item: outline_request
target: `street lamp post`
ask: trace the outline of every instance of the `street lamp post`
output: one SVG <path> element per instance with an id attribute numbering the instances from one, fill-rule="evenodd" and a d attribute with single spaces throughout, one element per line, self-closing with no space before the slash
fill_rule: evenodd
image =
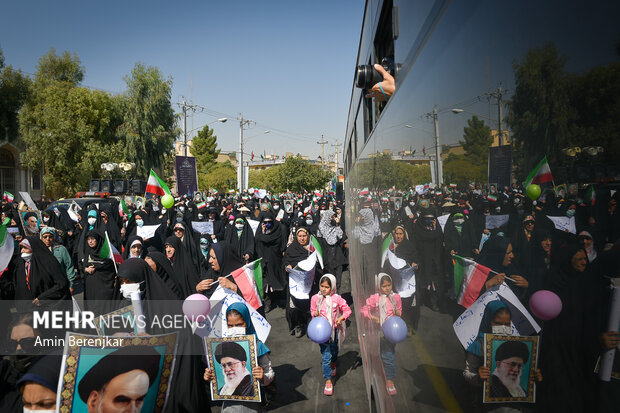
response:
<path id="1" fill-rule="evenodd" d="M 432 113 L 427 113 L 426 116 L 428 117 L 432 117 L 434 122 L 435 134 L 435 152 L 436 157 L 435 164 L 436 182 L 439 187 L 441 187 L 443 183 L 443 174 L 441 162 L 441 158 L 439 140 L 438 114 L 438 110 L 435 106 Z"/>

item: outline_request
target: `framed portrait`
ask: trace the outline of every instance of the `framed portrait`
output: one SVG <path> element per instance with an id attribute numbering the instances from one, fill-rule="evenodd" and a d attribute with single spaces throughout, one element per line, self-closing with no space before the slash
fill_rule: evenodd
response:
<path id="1" fill-rule="evenodd" d="M 57 396 L 57 403 L 60 413 L 83 413 L 94 412 L 108 400 L 136 401 L 136 405 L 140 405 L 141 411 L 158 412 L 164 411 L 174 370 L 174 363 L 177 346 L 177 333 L 153 336 L 113 337 L 104 337 L 67 332 L 66 336 Z"/>
<path id="2" fill-rule="evenodd" d="M 538 347 L 538 336 L 514 336 L 485 334 L 484 365 L 491 369 L 491 378 L 484 381 L 483 390 L 483 403 L 535 402 L 535 373 L 537 365 Z"/>
<path id="3" fill-rule="evenodd" d="M 41 218 L 41 212 L 38 210 L 29 210 L 25 211 L 20 211 L 20 220 L 25 236 L 38 236 L 40 231 L 42 219 Z"/>
<path id="4" fill-rule="evenodd" d="M 135 201 L 136 207 L 137 209 L 141 209 L 146 205 L 146 201 L 144 197 L 138 196 L 136 196 Z"/>
<path id="5" fill-rule="evenodd" d="M 566 198 L 566 197 L 568 193 L 568 189 L 566 184 L 562 184 L 555 187 L 556 196 L 560 198 Z"/>
<path id="6" fill-rule="evenodd" d="M 402 206 L 402 197 L 394 197 L 393 203 L 394 201 L 394 207 L 396 211 L 400 210 Z"/>
<path id="7" fill-rule="evenodd" d="M 294 205 L 294 201 L 292 200 L 284 200 L 284 206 L 285 212 L 290 214 L 291 213 L 293 212 Z"/>
<path id="8" fill-rule="evenodd" d="M 497 183 L 489 183 L 489 193 L 492 194 L 497 194 Z"/>
<path id="9" fill-rule="evenodd" d="M 260 206 L 261 211 L 269 211 L 270 209 L 270 203 L 264 202 L 265 203 L 261 203 Z"/>
<path id="10" fill-rule="evenodd" d="M 568 186 L 568 195 L 572 197 L 577 197 L 579 188 L 577 183 L 569 183 Z"/>
<path id="11" fill-rule="evenodd" d="M 120 333 L 124 335 L 128 334 L 133 335 L 137 335 L 137 323 L 134 323 L 135 315 L 134 310 L 132 305 L 130 305 L 106 314 L 101 315 L 95 318 L 94 322 L 98 336 L 113 336 Z"/>
<path id="12" fill-rule="evenodd" d="M 261 397 L 258 380 L 254 379 L 252 375 L 252 369 L 257 366 L 257 353 L 255 335 L 215 338 L 205 338 L 205 342 L 210 369 L 214 371 L 214 379 L 211 383 L 211 400 L 235 400 L 257 402 L 261 402 Z"/>

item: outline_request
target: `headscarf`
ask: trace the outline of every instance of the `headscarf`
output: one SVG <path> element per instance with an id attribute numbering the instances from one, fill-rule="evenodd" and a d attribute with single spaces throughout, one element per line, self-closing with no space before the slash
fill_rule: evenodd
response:
<path id="1" fill-rule="evenodd" d="M 503 261 L 510 241 L 508 238 L 497 235 L 493 235 L 485 242 L 479 257 L 478 263 L 498 272 L 503 272 Z"/>
<path id="2" fill-rule="evenodd" d="M 498 311 L 503 308 L 510 309 L 502 300 L 493 300 L 488 303 L 485 309 L 484 314 L 479 329 L 478 335 L 474 341 L 467 349 L 467 351 L 480 357 L 482 356 L 482 351 L 484 339 L 484 334 L 492 334 L 492 328 L 491 323 Z"/>
<path id="3" fill-rule="evenodd" d="M 327 210 L 321 215 L 321 220 L 317 234 L 317 237 L 321 237 L 324 238 L 328 245 L 335 245 L 341 237 L 342 239 L 343 233 L 342 229 L 338 226 L 331 225 L 331 220 L 335 213 L 333 210 Z"/>
<path id="4" fill-rule="evenodd" d="M 330 295 L 325 296 L 319 292 L 319 298 L 317 304 L 317 310 L 319 314 L 322 307 L 324 302 L 327 309 L 328 317 L 327 318 L 330 324 L 332 332 L 331 335 L 331 340 L 334 341 L 335 331 L 335 321 L 333 313 L 333 309 L 332 296 L 337 293 L 337 282 L 335 276 L 331 274 L 325 274 L 320 278 L 319 285 L 320 285 L 326 277 L 330 281 L 331 287 L 332 285 Z M 338 339 L 342 341 L 342 336 Z"/>
<path id="5" fill-rule="evenodd" d="M 231 273 L 246 264 L 234 251 L 231 245 L 225 242 L 219 242 L 211 245 L 215 254 L 220 268 L 219 275 L 221 276 L 225 276 Z"/>
<path id="6" fill-rule="evenodd" d="M 271 352 L 269 348 L 261 341 L 259 340 L 252 322 L 250 314 L 248 309 L 245 303 L 237 302 L 232 304 L 227 308 L 226 312 L 226 316 L 228 316 L 229 311 L 234 310 L 240 313 L 246 324 L 246 335 L 253 335 L 256 337 L 257 349 L 257 357 L 262 357 L 262 356 Z"/>
<path id="7" fill-rule="evenodd" d="M 353 234 L 355 237 L 360 239 L 361 244 L 366 245 L 371 243 L 375 237 L 381 235 L 381 231 L 378 222 L 375 218 L 373 211 L 369 208 L 364 208 L 359 211 L 361 218 L 360 223 L 353 230 Z"/>
<path id="8" fill-rule="evenodd" d="M 388 300 L 392 307 L 393 314 L 396 314 L 397 309 L 397 305 L 394 296 L 395 294 L 392 289 L 389 295 L 384 295 L 381 290 L 381 286 L 383 278 L 387 278 L 393 286 L 392 278 L 388 274 L 384 273 L 379 273 L 376 277 L 376 286 L 378 293 L 380 297 L 379 302 L 380 323 L 382 326 L 387 316 L 387 306 Z"/>
<path id="9" fill-rule="evenodd" d="M 156 273 L 164 282 L 177 296 L 180 299 L 185 298 L 182 295 L 181 288 L 175 275 L 174 271 L 170 262 L 163 253 L 155 250 L 149 250 L 147 257 L 151 259 L 155 262 L 157 268 Z"/>
<path id="10" fill-rule="evenodd" d="M 165 244 L 169 244 L 175 249 L 174 260 L 172 267 L 175 275 L 176 282 L 180 287 L 183 298 L 195 293 L 195 289 L 200 280 L 199 275 L 188 252 L 184 247 L 181 239 L 174 235 L 170 235 L 166 240 Z"/>
<path id="11" fill-rule="evenodd" d="M 57 390 L 61 367 L 62 357 L 55 355 L 46 355 L 37 360 L 17 382 L 17 386 L 18 388 L 27 383 L 36 383 L 47 388 L 55 393 Z"/>

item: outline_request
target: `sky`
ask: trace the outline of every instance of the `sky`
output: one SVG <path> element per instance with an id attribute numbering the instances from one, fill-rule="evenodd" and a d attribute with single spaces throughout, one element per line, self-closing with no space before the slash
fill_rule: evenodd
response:
<path id="1" fill-rule="evenodd" d="M 59 55 L 64 50 L 77 54 L 85 68 L 83 86 L 121 94 L 126 86 L 123 79 L 138 62 L 157 67 L 173 81 L 172 100 L 176 112 L 181 112 L 179 104 L 184 100 L 205 108 L 188 119 L 188 132 L 213 122 L 219 146 L 224 151 L 239 150 L 239 116 L 257 122 L 243 134 L 247 139 L 244 152 L 283 154 L 287 151 L 317 157 L 321 152 L 321 145 L 317 144 L 323 134 L 329 145 L 325 149 L 333 153 L 336 141 L 343 143 L 365 1 L 353 0 L 299 2 L 281 1 L 105 1 L 34 1 L 4 2 L 0 19 L 0 44 L 7 64 L 30 74 L 35 73 L 38 60 L 54 47 Z M 216 122 L 221 117 L 230 118 L 225 124 Z"/>

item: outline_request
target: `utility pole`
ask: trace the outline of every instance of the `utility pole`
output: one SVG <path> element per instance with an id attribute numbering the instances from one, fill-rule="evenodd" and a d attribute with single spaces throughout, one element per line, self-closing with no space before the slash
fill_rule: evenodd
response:
<path id="1" fill-rule="evenodd" d="M 240 112 L 239 122 L 240 120 L 240 139 L 239 162 L 238 168 L 239 184 L 239 191 L 242 192 L 245 188 L 245 182 L 243 159 L 243 149 L 244 151 L 243 142 L 243 133 L 244 127 L 247 128 L 253 121 L 248 120 L 244 119 Z"/>
<path id="2" fill-rule="evenodd" d="M 493 97 L 497 99 L 498 109 L 498 140 L 499 146 L 504 146 L 503 131 L 503 96 L 507 91 L 501 88 L 501 83 L 495 92 L 489 93 L 486 95 L 490 98 Z"/>
<path id="3" fill-rule="evenodd" d="M 183 115 L 183 130 L 184 152 L 184 156 L 187 157 L 187 146 L 188 148 L 187 139 L 187 111 L 190 110 L 194 113 L 198 110 L 202 110 L 205 109 L 198 105 L 188 104 L 184 99 L 181 104 L 177 104 L 182 107 Z"/>
<path id="4" fill-rule="evenodd" d="M 322 148 L 321 162 L 323 168 L 325 165 L 325 160 L 324 145 L 328 143 L 328 141 L 325 141 L 323 135 L 321 137 L 321 141 L 317 142 L 317 144 L 320 144 Z"/>
<path id="5" fill-rule="evenodd" d="M 335 163 L 336 175 L 338 175 L 339 165 L 339 148 L 340 144 L 337 140 L 336 143 L 331 145 L 334 147 L 335 147 Z"/>
<path id="6" fill-rule="evenodd" d="M 436 160 L 435 164 L 436 184 L 441 188 L 443 181 L 442 177 L 443 171 L 442 173 L 441 156 L 441 150 L 439 142 L 438 112 L 437 107 L 435 107 L 432 113 L 427 113 L 426 116 L 428 117 L 432 117 L 434 122 L 435 134 L 435 138 Z"/>

